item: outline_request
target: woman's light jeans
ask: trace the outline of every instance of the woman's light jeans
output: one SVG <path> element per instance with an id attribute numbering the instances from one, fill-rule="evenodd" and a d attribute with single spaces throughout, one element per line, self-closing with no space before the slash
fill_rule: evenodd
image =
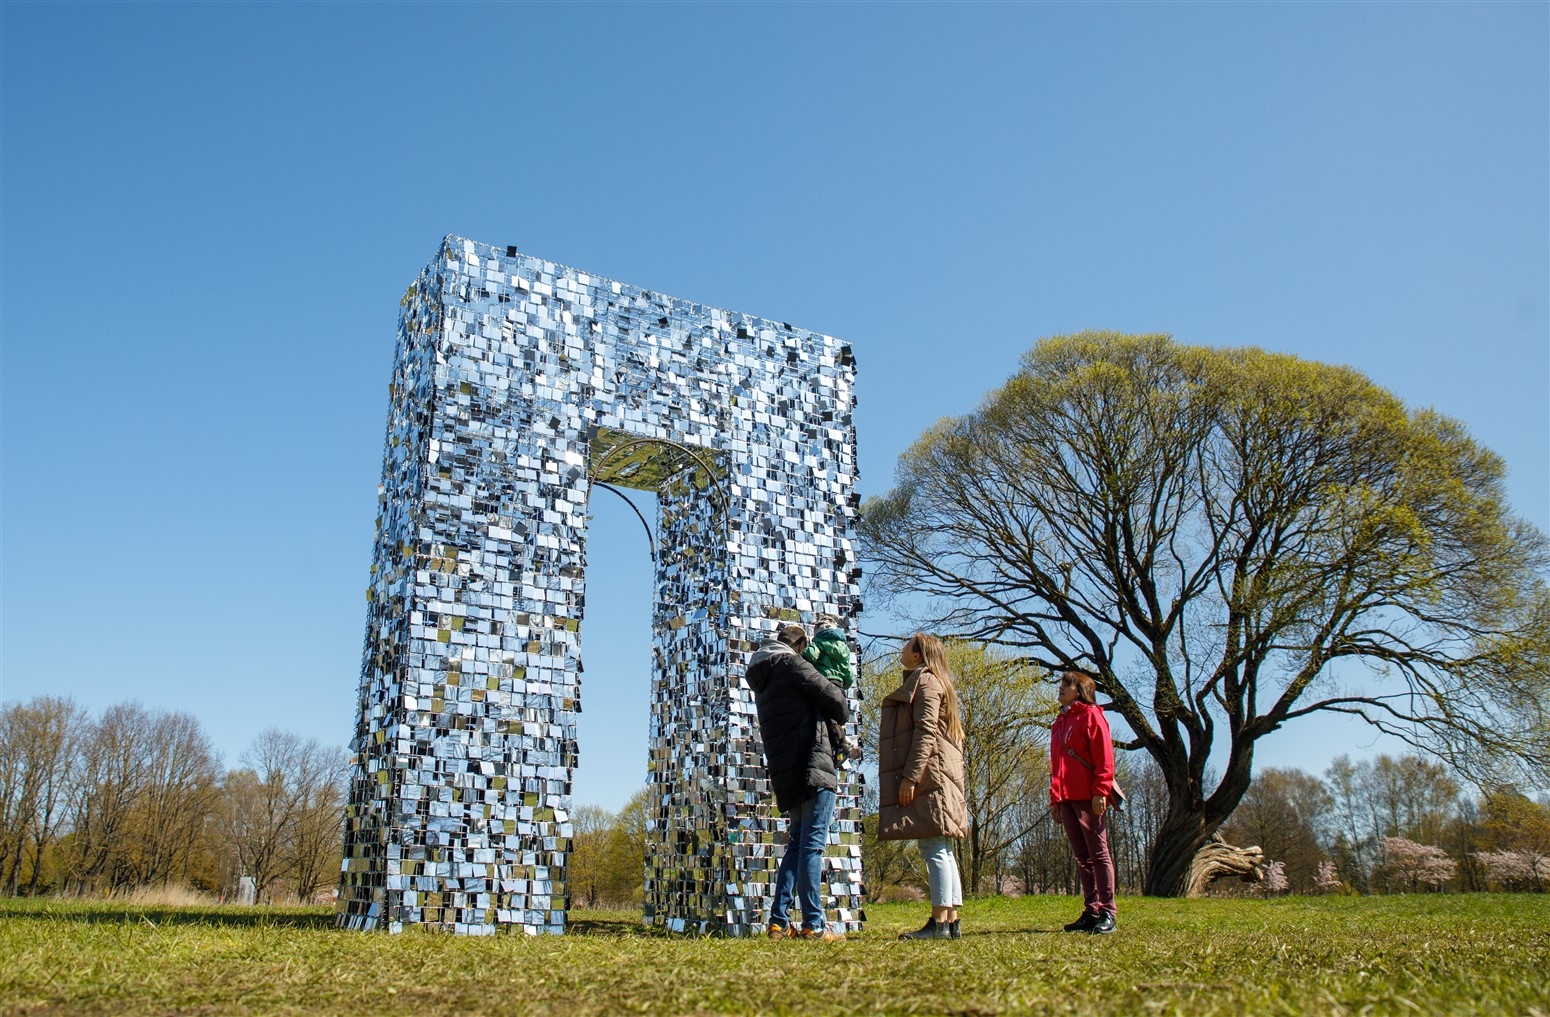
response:
<path id="1" fill-rule="evenodd" d="M 960 874 L 949 839 L 945 837 L 922 838 L 918 843 L 920 853 L 926 864 L 932 907 L 956 907 L 962 905 L 962 890 Z"/>

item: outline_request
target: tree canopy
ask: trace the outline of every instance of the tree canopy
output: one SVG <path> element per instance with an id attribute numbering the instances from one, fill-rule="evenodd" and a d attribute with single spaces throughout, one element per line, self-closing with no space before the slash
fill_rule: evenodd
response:
<path id="1" fill-rule="evenodd" d="M 1501 459 L 1471 439 L 1463 425 L 1426 408 L 1415 411 L 1356 371 L 1256 349 L 1187 346 L 1160 335 L 1082 334 L 1044 339 L 1024 356 L 1020 370 L 971 414 L 939 421 L 901 457 L 893 490 L 863 506 L 861 533 L 875 592 L 926 598 L 922 613 L 953 633 L 1016 647 L 1042 667 L 1088 671 L 1136 736 L 1125 747 L 1148 751 L 1167 778 L 1170 808 L 1152 850 L 1147 892 L 1179 893 L 1192 855 L 1228 817 L 1249 785 L 1255 741 L 1288 723 L 1322 710 L 1345 713 L 1474 769 L 1516 767 L 1542 785 L 1550 767 L 1550 624 L 1545 537 L 1506 508 Z M 1208 759 L 1220 778 L 1207 788 Z"/>

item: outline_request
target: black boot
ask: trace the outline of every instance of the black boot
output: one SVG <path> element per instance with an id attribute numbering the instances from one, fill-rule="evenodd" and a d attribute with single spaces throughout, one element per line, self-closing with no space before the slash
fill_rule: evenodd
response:
<path id="1" fill-rule="evenodd" d="M 1091 930 L 1098 920 L 1098 915 L 1085 909 L 1081 916 L 1075 921 L 1064 926 L 1064 932 L 1086 932 Z"/>
<path id="2" fill-rule="evenodd" d="M 948 926 L 944 924 L 938 924 L 934 918 L 929 918 L 926 923 L 921 929 L 914 932 L 900 934 L 898 938 L 902 940 L 949 938 Z"/>
<path id="3" fill-rule="evenodd" d="M 961 938 L 960 925 L 960 919 L 954 919 L 949 925 L 949 938 L 956 940 Z"/>
<path id="4" fill-rule="evenodd" d="M 1086 930 L 1091 934 L 1097 935 L 1115 932 L 1116 924 L 1115 916 L 1108 912 L 1102 912 L 1097 917 L 1093 924 Z"/>

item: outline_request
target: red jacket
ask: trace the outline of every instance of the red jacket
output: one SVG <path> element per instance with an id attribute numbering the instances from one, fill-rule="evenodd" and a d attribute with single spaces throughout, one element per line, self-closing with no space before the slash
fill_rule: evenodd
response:
<path id="1" fill-rule="evenodd" d="M 1109 726 L 1101 707 L 1077 700 L 1057 718 L 1052 729 L 1050 741 L 1051 802 L 1078 801 L 1107 796 L 1112 787 L 1115 769 L 1113 749 Z M 1068 747 L 1093 767 L 1092 771 L 1068 753 Z"/>

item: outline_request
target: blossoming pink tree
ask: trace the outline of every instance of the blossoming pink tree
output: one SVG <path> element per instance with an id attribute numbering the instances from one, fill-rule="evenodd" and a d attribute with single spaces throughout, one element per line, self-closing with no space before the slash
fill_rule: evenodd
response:
<path id="1" fill-rule="evenodd" d="M 1457 865 L 1443 849 L 1429 845 L 1423 845 L 1402 837 L 1386 837 L 1381 840 L 1380 847 L 1383 870 L 1392 883 L 1407 885 L 1413 891 L 1423 886 L 1438 888 L 1456 875 Z"/>
<path id="2" fill-rule="evenodd" d="M 1284 861 L 1271 861 L 1265 867 L 1265 876 L 1262 886 L 1263 892 L 1267 896 L 1285 893 L 1290 886 L 1285 872 L 1286 866 Z"/>
<path id="3" fill-rule="evenodd" d="M 1485 869 L 1488 882 L 1513 890 L 1540 890 L 1550 881 L 1550 858 L 1528 850 L 1518 851 L 1500 851 L 1475 852 L 1474 857 Z"/>

